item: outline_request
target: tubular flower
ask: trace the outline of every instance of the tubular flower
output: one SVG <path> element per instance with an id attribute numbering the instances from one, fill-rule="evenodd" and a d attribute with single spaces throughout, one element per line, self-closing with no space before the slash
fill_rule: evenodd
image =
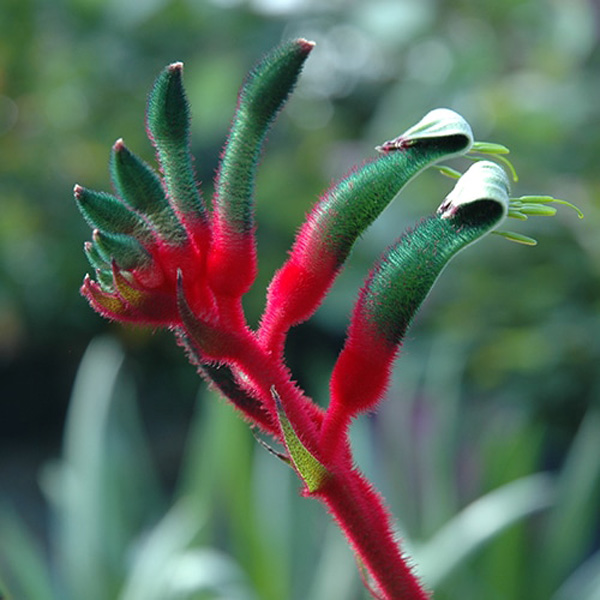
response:
<path id="1" fill-rule="evenodd" d="M 199 192 L 190 151 L 190 113 L 182 81 L 183 63 L 172 63 L 159 75 L 147 101 L 147 133 L 156 151 L 160 176 L 117 139 L 109 163 L 115 195 L 75 186 L 75 201 L 94 233 L 83 248 L 97 278 L 85 277 L 81 290 L 92 307 L 104 317 L 120 321 L 171 328 L 202 376 L 233 404 L 249 424 L 272 436 L 285 449 L 281 457 L 295 470 L 303 485 L 303 494 L 320 499 L 342 529 L 355 553 L 369 587 L 377 597 L 389 600 L 424 600 L 429 596 L 412 571 L 395 536 L 393 521 L 382 499 L 355 466 L 347 434 L 352 418 L 377 406 L 387 388 L 390 372 L 408 326 L 442 270 L 456 253 L 491 231 L 518 242 L 531 243 L 530 237 L 495 230 L 508 216 L 522 220 L 534 215 L 551 216 L 556 210 L 550 203 L 569 204 L 545 195 L 510 198 L 509 181 L 503 167 L 478 155 L 495 157 L 517 178 L 504 146 L 474 141 L 470 125 L 450 109 L 435 109 L 399 136 L 376 147 L 379 154 L 349 172 L 321 195 L 299 230 L 287 259 L 268 287 L 266 307 L 257 331 L 248 328 L 241 301 L 256 279 L 257 265 L 254 213 L 254 185 L 257 167 L 268 129 L 282 109 L 314 44 L 302 39 L 284 43 L 265 56 L 243 81 L 228 138 L 222 152 L 210 211 Z M 448 166 L 437 166 L 445 174 L 460 179 L 436 212 L 407 231 L 377 260 L 357 298 L 345 342 L 331 375 L 329 405 L 325 411 L 297 386 L 282 356 L 289 328 L 312 316 L 346 262 L 355 242 L 411 179 L 430 165 L 463 154 L 479 160 L 462 176 Z"/>
<path id="2" fill-rule="evenodd" d="M 422 170 L 438 161 L 468 152 L 474 142 L 470 126 L 459 114 L 447 109 L 437 109 L 429 113 L 418 123 L 400 136 L 377 147 L 381 155 L 352 170 L 323 194 L 312 210 L 297 236 L 288 260 L 276 274 L 268 290 L 266 308 L 260 332 L 263 342 L 268 348 L 282 351 L 285 336 L 290 327 L 307 319 L 316 310 L 340 271 L 354 243 L 408 182 Z"/>
<path id="3" fill-rule="evenodd" d="M 435 214 L 421 221 L 416 227 L 405 232 L 381 257 L 368 277 L 356 303 L 344 347 L 335 365 L 331 379 L 331 401 L 322 430 L 322 440 L 333 448 L 343 441 L 350 419 L 360 413 L 372 409 L 382 396 L 387 386 L 392 365 L 402 340 L 414 316 L 444 267 L 455 254 L 496 227 L 507 216 L 509 203 L 509 183 L 504 170 L 494 163 L 483 161 L 475 164 L 462 176 Z"/>
<path id="4" fill-rule="evenodd" d="M 86 276 L 81 290 L 94 309 L 106 317 L 117 320 L 154 325 L 176 326 L 181 323 L 176 300 L 177 270 L 183 271 L 188 288 L 188 300 L 198 314 L 206 314 L 214 311 L 213 297 L 206 283 L 206 254 L 211 242 L 206 211 L 195 181 L 189 146 L 189 109 L 182 83 L 182 63 L 174 63 L 166 68 L 158 78 L 149 97 L 147 127 L 164 176 L 163 180 L 146 164 L 131 152 L 120 138 L 113 146 L 110 165 L 116 196 L 75 186 L 75 198 L 82 214 L 94 229 L 92 241 L 85 245 L 86 254 L 97 275 L 97 282 Z"/>

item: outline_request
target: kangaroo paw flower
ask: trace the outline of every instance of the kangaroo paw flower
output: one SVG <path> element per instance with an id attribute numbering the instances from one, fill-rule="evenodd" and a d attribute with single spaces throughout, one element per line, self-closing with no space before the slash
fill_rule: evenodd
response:
<path id="1" fill-rule="evenodd" d="M 408 231 L 384 253 L 370 274 L 358 298 L 348 331 L 345 345 L 334 367 L 330 383 L 331 402 L 326 414 L 322 429 L 322 439 L 334 455 L 344 439 L 350 420 L 358 414 L 374 407 L 386 389 L 392 365 L 408 326 L 442 270 L 451 258 L 459 251 L 496 227 L 507 216 L 509 201 L 509 182 L 503 169 L 492 162 L 477 162 L 463 175 L 436 213 Z"/>
<path id="2" fill-rule="evenodd" d="M 280 351 L 288 329 L 312 315 L 331 286 L 357 239 L 394 198 L 406 183 L 422 170 L 440 160 L 467 152 L 474 142 L 470 125 L 460 115 L 448 109 L 439 109 L 429 113 L 417 124 L 398 137 L 379 146 L 380 156 L 351 171 L 328 190 L 315 205 L 297 236 L 288 260 L 276 274 L 268 290 L 266 309 L 262 321 L 260 334 L 266 346 Z"/>
<path id="3" fill-rule="evenodd" d="M 212 217 L 213 242 L 209 259 L 209 278 L 211 286 L 218 294 L 239 297 L 248 291 L 254 281 L 257 272 L 256 259 L 254 212 L 254 184 L 257 167 L 267 131 L 284 105 L 295 85 L 303 65 L 314 45 L 303 38 L 282 44 L 266 55 L 248 75 L 239 92 L 238 102 L 227 141 L 224 148 L 216 181 Z M 230 276 L 232 271 L 236 273 L 235 277 Z"/>
<path id="4" fill-rule="evenodd" d="M 241 299 L 253 284 L 257 270 L 254 213 L 254 181 L 266 134 L 292 91 L 313 44 L 301 38 L 282 44 L 266 55 L 244 79 L 218 171 L 210 210 L 205 204 L 196 180 L 190 148 L 190 112 L 183 84 L 183 64 L 170 64 L 159 75 L 148 97 L 146 126 L 160 166 L 157 173 L 117 139 L 112 149 L 109 168 L 115 194 L 74 186 L 75 203 L 93 231 L 83 250 L 97 278 L 85 277 L 80 292 L 101 316 L 122 322 L 169 327 L 202 377 L 221 392 L 251 425 L 272 436 L 285 450 L 284 461 L 295 470 L 304 487 L 303 493 L 322 501 L 346 535 L 370 590 L 383 600 L 426 600 L 429 595 L 412 572 L 395 534 L 393 522 L 381 497 L 355 467 L 347 432 L 351 419 L 376 406 L 387 387 L 392 365 L 411 321 L 445 265 L 459 251 L 491 231 L 525 244 L 535 240 L 495 228 L 508 217 L 523 221 L 532 216 L 553 216 L 558 205 L 574 206 L 548 196 L 509 197 L 509 180 L 502 167 L 481 157 L 495 158 L 518 180 L 504 146 L 474 141 L 469 123 L 450 109 L 435 109 L 401 135 L 377 146 L 377 156 L 351 170 L 321 196 L 300 228 L 288 259 L 269 284 L 265 311 L 257 332 L 247 325 Z M 326 411 L 308 397 L 293 380 L 282 353 L 289 328 L 312 316 L 345 263 L 356 241 L 412 177 L 439 161 L 457 156 L 468 156 L 478 161 L 462 176 L 451 167 L 439 166 L 444 174 L 459 180 L 437 211 L 401 236 L 376 262 L 357 298 L 345 342 L 330 379 L 330 402 Z"/>
<path id="5" fill-rule="evenodd" d="M 156 149 L 158 159 L 163 173 L 169 201 L 177 216 L 192 240 L 202 251 L 206 250 L 208 239 L 208 215 L 199 191 L 194 171 L 190 147 L 190 125 L 189 106 L 183 86 L 183 63 L 177 62 L 166 67 L 157 79 L 149 96 L 146 122 L 148 134 Z"/>

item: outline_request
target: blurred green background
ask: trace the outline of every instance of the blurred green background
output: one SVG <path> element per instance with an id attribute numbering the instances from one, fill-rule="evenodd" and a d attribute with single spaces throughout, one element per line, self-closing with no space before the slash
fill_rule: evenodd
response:
<path id="1" fill-rule="evenodd" d="M 250 321 L 258 321 L 268 280 L 281 263 L 306 210 L 330 181 L 373 153 L 374 146 L 399 134 L 433 108 L 447 105 L 471 122 L 477 139 L 507 144 L 521 178 L 514 195 L 549 194 L 575 202 L 587 216 L 581 223 L 567 208 L 552 220 L 539 219 L 510 226 L 541 241 L 535 249 L 519 246 L 491 236 L 463 254 L 445 271 L 410 332 L 388 398 L 377 415 L 358 422 L 354 433 L 358 461 L 386 495 L 425 579 L 440 599 L 600 599 L 600 320 L 599 153 L 600 7 L 594 0 L 212 0 L 4 0 L 0 5 L 0 579 L 15 598 L 156 598 L 364 599 L 352 558 L 319 505 L 298 498 L 298 483 L 261 448 L 225 404 L 206 391 L 168 333 L 113 325 L 92 312 L 77 291 L 88 266 L 81 247 L 90 234 L 72 199 L 73 184 L 110 190 L 107 165 L 111 145 L 119 137 L 149 162 L 154 156 L 144 131 L 145 97 L 155 77 L 166 64 L 182 59 L 193 116 L 193 155 L 207 198 L 243 75 L 261 55 L 284 38 L 300 36 L 317 41 L 297 91 L 271 133 L 257 183 L 260 274 L 246 304 Z M 435 209 L 453 184 L 431 169 L 408 187 L 358 244 L 348 266 L 317 315 L 291 334 L 287 354 L 296 378 L 321 403 L 327 400 L 327 377 L 340 346 L 355 295 L 374 259 L 406 226 Z"/>

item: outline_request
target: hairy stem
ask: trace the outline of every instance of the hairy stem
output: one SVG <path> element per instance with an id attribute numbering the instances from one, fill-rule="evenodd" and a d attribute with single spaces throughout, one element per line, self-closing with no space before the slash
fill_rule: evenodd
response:
<path id="1" fill-rule="evenodd" d="M 357 557 L 371 577 L 382 600 L 426 600 L 429 596 L 412 571 L 396 540 L 390 515 L 380 496 L 366 480 L 355 469 L 344 474 L 333 475 L 316 494 L 326 506 L 346 536 Z"/>

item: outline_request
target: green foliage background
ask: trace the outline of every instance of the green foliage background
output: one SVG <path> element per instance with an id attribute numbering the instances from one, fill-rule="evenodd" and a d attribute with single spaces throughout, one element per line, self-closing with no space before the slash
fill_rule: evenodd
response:
<path id="1" fill-rule="evenodd" d="M 208 570 L 244 580 L 239 598 L 331 598 L 330 581 L 344 580 L 343 598 L 361 598 L 352 560 L 317 505 L 297 498 L 297 482 L 256 444 L 224 404 L 205 391 L 168 334 L 107 324 L 76 293 L 87 267 L 81 246 L 90 235 L 72 200 L 73 183 L 108 190 L 107 161 L 111 145 L 119 136 L 144 159 L 154 160 L 142 123 L 146 94 L 157 73 L 167 63 L 182 59 L 193 116 L 193 154 L 207 197 L 242 76 L 261 54 L 285 37 L 304 36 L 317 42 L 298 90 L 270 136 L 257 184 L 260 276 L 246 303 L 251 320 L 259 318 L 268 279 L 283 259 L 303 215 L 327 184 L 438 105 L 454 108 L 472 123 L 476 138 L 508 145 L 521 177 L 514 194 L 547 193 L 576 203 L 587 216 L 582 223 L 568 209 L 549 221 L 539 219 L 513 227 L 541 241 L 533 250 L 492 237 L 461 255 L 443 275 L 411 331 L 388 400 L 375 417 L 357 423 L 355 440 L 360 463 L 381 487 L 412 544 L 426 580 L 436 584 L 437 598 L 599 599 L 599 484 L 600 285 L 598 119 L 600 8 L 590 0 L 377 0 L 366 2 L 343 0 L 138 0 L 5 0 L 0 6 L 0 476 L 0 578 L 27 598 L 79 597 L 72 554 L 88 543 L 100 546 L 107 587 L 98 598 L 148 598 L 130 581 L 143 532 L 153 532 L 156 552 L 197 551 L 185 565 L 220 564 Z M 452 184 L 431 170 L 412 183 L 359 243 L 347 268 L 314 320 L 294 330 L 287 351 L 297 378 L 317 400 L 327 402 L 327 377 L 341 343 L 354 296 L 374 259 L 408 225 L 436 208 Z M 88 378 L 75 390 L 66 432 L 63 427 L 76 369 L 90 340 L 102 334 L 119 340 L 131 386 L 113 396 L 111 382 L 118 369 L 120 351 L 109 343 L 88 354 Z M 86 501 L 64 478 L 75 456 L 93 494 Z M 460 512 L 498 488 L 508 494 L 478 513 Z M 215 585 L 180 598 L 238 598 Z M 193 531 L 188 540 L 155 528 L 170 509 L 172 528 Z M 108 523 L 114 535 L 90 534 L 82 523 Z M 27 595 L 13 564 L 31 565 Z M 468 519 L 457 530 L 440 529 L 457 515 Z M 96 431 L 97 458 L 84 459 Z M 106 405 L 105 421 L 92 409 Z M 524 488 L 501 488 L 520 481 Z M 182 497 L 192 501 L 179 510 Z"/>

